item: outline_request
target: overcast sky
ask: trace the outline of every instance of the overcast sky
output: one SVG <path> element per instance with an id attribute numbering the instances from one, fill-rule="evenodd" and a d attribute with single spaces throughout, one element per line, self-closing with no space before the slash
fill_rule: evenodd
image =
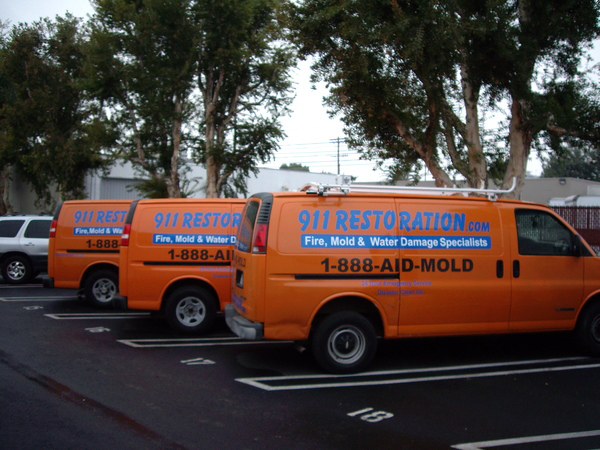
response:
<path id="1" fill-rule="evenodd" d="M 281 144 L 281 149 L 277 154 L 275 160 L 265 166 L 278 169 L 281 164 L 297 162 L 310 167 L 311 171 L 337 173 L 337 165 L 339 160 L 341 173 L 358 176 L 357 181 L 366 182 L 384 180 L 385 174 L 380 170 L 374 170 L 374 163 L 367 161 L 360 161 L 355 152 L 349 152 L 343 142 L 339 145 L 339 156 L 337 138 L 343 139 L 343 127 L 339 120 L 329 118 L 326 110 L 322 103 L 323 96 L 327 94 L 326 88 L 320 84 L 315 90 L 310 82 L 310 71 L 308 62 L 303 62 L 295 72 L 296 98 L 291 108 L 293 112 L 291 116 L 282 120 L 287 137 Z M 67 11 L 77 17 L 85 17 L 93 12 L 91 4 L 86 0 L 0 0 L 0 19 L 4 21 L 9 20 L 13 25 L 22 22 L 30 23 L 43 17 L 63 16 Z M 537 174 L 540 170 L 539 162 L 530 162 L 527 168 Z M 600 45 L 594 51 L 596 61 L 600 61 Z"/>

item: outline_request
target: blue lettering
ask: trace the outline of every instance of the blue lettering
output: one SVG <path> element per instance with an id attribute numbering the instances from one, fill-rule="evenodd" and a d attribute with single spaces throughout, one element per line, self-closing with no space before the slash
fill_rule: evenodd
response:
<path id="1" fill-rule="evenodd" d="M 384 215 L 384 227 L 388 230 L 390 230 L 394 228 L 396 221 L 396 217 L 394 211 L 386 211 Z"/>
<path id="2" fill-rule="evenodd" d="M 441 220 L 442 220 L 441 224 L 444 231 L 448 231 L 451 229 L 452 225 L 452 218 L 451 214 L 446 212 L 442 216 Z"/>
<path id="3" fill-rule="evenodd" d="M 99 223 L 103 223 L 104 221 L 104 215 L 105 215 L 104 211 L 98 211 L 97 218 L 97 222 Z"/>
<path id="4" fill-rule="evenodd" d="M 240 213 L 234 213 L 234 218 L 232 226 L 235 227 L 239 226 L 241 222 L 242 214 Z"/>
<path id="5" fill-rule="evenodd" d="M 380 228 L 381 216 L 383 215 L 383 211 L 377 210 L 372 212 L 375 217 L 375 229 L 379 229 Z"/>
<path id="6" fill-rule="evenodd" d="M 194 214 L 194 219 L 193 224 L 194 228 L 200 227 L 201 226 L 203 213 L 199 212 L 198 212 Z"/>
<path id="7" fill-rule="evenodd" d="M 410 213 L 406 211 L 403 211 L 399 213 L 400 218 L 399 229 L 400 231 L 405 230 L 405 231 L 410 233 L 411 229 L 410 225 L 411 217 Z"/>
<path id="8" fill-rule="evenodd" d="M 421 212 L 417 212 L 414 219 L 412 223 L 412 226 L 413 230 L 423 230 L 423 219 L 422 214 Z"/>
<path id="9" fill-rule="evenodd" d="M 183 220 L 182 227 L 185 228 L 192 228 L 191 222 L 193 217 L 191 213 L 184 213 L 183 216 Z"/>
<path id="10" fill-rule="evenodd" d="M 454 216 L 454 231 L 465 231 L 466 218 L 466 214 L 464 213 L 455 213 Z"/>
<path id="11" fill-rule="evenodd" d="M 368 211 L 364 211 L 363 216 L 364 221 L 361 227 L 362 230 L 366 230 L 370 228 L 370 223 L 369 216 L 372 215 L 373 212 L 369 210 Z"/>
<path id="12" fill-rule="evenodd" d="M 356 230 L 359 228 L 360 218 L 360 210 L 351 210 L 350 213 L 350 227 L 352 230 Z"/>
<path id="13" fill-rule="evenodd" d="M 342 210 L 338 210 L 337 212 L 336 210 L 336 230 L 343 229 L 344 231 L 348 231 L 348 226 L 347 228 L 346 222 L 348 219 L 348 214 L 346 211 Z"/>
<path id="14" fill-rule="evenodd" d="M 423 214 L 426 218 L 426 222 L 425 229 L 429 231 L 430 229 L 431 231 L 431 218 L 433 217 L 433 213 L 431 212 L 424 212 Z"/>

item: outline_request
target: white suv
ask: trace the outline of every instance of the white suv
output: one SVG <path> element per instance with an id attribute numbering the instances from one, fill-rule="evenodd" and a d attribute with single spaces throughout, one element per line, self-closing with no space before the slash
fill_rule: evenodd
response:
<path id="1" fill-rule="evenodd" d="M 13 284 L 25 283 L 33 279 L 37 274 L 47 271 L 48 253 L 49 232 L 52 216 L 24 215 L 6 215 L 0 217 L 0 266 L 2 277 L 6 283 Z"/>

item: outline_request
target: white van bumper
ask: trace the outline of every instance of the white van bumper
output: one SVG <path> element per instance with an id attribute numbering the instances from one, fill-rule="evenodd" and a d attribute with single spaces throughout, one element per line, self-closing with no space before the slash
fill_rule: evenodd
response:
<path id="1" fill-rule="evenodd" d="M 252 322 L 240 315 L 235 309 L 233 303 L 225 305 L 225 316 L 226 322 L 231 331 L 239 337 L 246 340 L 262 340 L 264 336 L 263 328 L 263 324 Z"/>

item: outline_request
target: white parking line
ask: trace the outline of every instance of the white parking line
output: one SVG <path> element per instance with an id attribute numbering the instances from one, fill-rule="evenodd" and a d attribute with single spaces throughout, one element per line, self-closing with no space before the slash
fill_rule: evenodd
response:
<path id="1" fill-rule="evenodd" d="M 78 296 L 71 296 L 67 297 L 61 296 L 45 296 L 41 297 L 10 297 L 8 298 L 4 297 L 0 297 L 0 302 L 35 302 L 56 301 L 67 301 L 78 300 Z"/>
<path id="2" fill-rule="evenodd" d="M 128 313 L 125 312 L 121 313 L 71 313 L 49 314 L 44 314 L 44 316 L 57 320 L 87 320 L 106 319 L 110 320 L 117 319 L 145 318 L 149 317 L 151 313 Z"/>
<path id="3" fill-rule="evenodd" d="M 538 373 L 600 368 L 600 363 L 592 363 L 595 359 L 578 357 L 557 359 L 522 361 L 499 363 L 442 367 L 393 371 L 370 372 L 352 375 L 317 375 L 293 376 L 240 378 L 235 381 L 269 391 L 299 390 L 312 389 L 365 386 L 374 386 L 423 382 L 440 381 Z M 512 366 L 521 366 L 525 368 L 509 370 L 492 370 L 499 368 L 511 367 Z M 573 364 L 574 362 L 589 362 L 584 364 Z"/>
<path id="4" fill-rule="evenodd" d="M 136 348 L 186 347 L 226 346 L 229 345 L 250 345 L 273 344 L 289 343 L 293 341 L 253 341 L 243 340 L 236 337 L 216 337 L 214 338 L 193 338 L 171 339 L 142 339 L 118 340 L 117 342 Z"/>
<path id="5" fill-rule="evenodd" d="M 487 441 L 472 443 L 465 443 L 452 446 L 452 448 L 463 450 L 476 450 L 501 446 L 519 445 L 523 444 L 554 441 L 570 439 L 578 439 L 590 437 L 600 436 L 600 430 L 595 430 L 594 431 L 567 433 L 536 436 Z"/>

